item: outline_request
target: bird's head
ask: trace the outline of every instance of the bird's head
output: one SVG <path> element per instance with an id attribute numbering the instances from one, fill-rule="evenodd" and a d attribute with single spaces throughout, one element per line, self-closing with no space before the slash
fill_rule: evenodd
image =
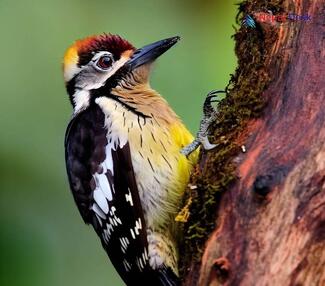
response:
<path id="1" fill-rule="evenodd" d="M 162 40 L 145 46 L 137 50 L 131 43 L 117 35 L 105 34 L 97 36 L 92 36 L 75 42 L 66 52 L 64 57 L 63 66 L 64 78 L 67 90 L 69 94 L 71 102 L 76 112 L 88 106 L 91 100 L 100 94 L 102 95 L 109 94 L 111 89 L 121 86 L 130 90 L 137 85 L 147 83 L 150 71 L 150 67 L 152 62 L 176 43 L 180 37 L 174 37 Z"/>

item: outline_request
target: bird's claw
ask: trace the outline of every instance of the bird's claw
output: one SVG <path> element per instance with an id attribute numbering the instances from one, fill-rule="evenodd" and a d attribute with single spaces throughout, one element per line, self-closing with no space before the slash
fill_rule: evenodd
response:
<path id="1" fill-rule="evenodd" d="M 221 101 L 217 98 L 217 94 L 222 93 L 226 93 L 226 91 L 216 90 L 212 90 L 214 91 L 209 92 L 205 100 L 203 107 L 203 117 L 200 123 L 200 127 L 195 139 L 193 142 L 181 149 L 181 153 L 187 156 L 197 149 L 201 144 L 205 150 L 210 150 L 218 146 L 215 144 L 210 144 L 208 137 L 208 130 L 213 121 L 217 118 L 218 112 L 217 108 L 213 107 L 212 103 L 215 102 L 219 103 Z"/>
<path id="2" fill-rule="evenodd" d="M 217 112 L 217 110 L 213 107 L 211 103 L 214 102 L 215 102 L 219 103 L 220 101 L 217 96 L 217 94 L 221 93 L 225 93 L 225 91 L 217 90 L 213 90 L 209 92 L 206 98 L 204 103 L 203 108 L 204 117 L 210 117 L 212 114 Z"/>

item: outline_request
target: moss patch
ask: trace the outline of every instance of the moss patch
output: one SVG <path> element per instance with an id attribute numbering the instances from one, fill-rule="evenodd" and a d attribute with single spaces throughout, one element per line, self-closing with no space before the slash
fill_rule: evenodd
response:
<path id="1" fill-rule="evenodd" d="M 229 94 L 219 103 L 219 116 L 212 128 L 213 137 L 210 141 L 219 144 L 214 150 L 200 155 L 200 165 L 196 167 L 190 183 L 197 188 L 189 190 L 187 200 L 190 195 L 193 201 L 190 207 L 190 217 L 184 228 L 185 239 L 181 251 L 181 271 L 184 276 L 188 266 L 192 263 L 199 262 L 201 258 L 204 245 L 210 233 L 215 229 L 216 213 L 221 193 L 229 188 L 237 179 L 235 173 L 236 167 L 232 160 L 241 150 L 238 138 L 243 132 L 248 120 L 259 117 L 267 103 L 262 94 L 270 82 L 266 61 L 270 54 L 272 46 L 277 37 L 277 29 L 271 27 L 266 33 L 257 22 L 256 29 L 241 26 L 234 36 L 236 43 L 235 49 L 238 60 L 238 66 L 226 89 Z M 244 16 L 248 14 L 252 16 L 256 12 L 262 12 L 271 11 L 275 14 L 283 11 L 283 0 L 263 1 L 254 0 L 252 1 L 245 1 L 239 4 L 239 12 L 237 18 L 237 24 L 241 23 Z"/>

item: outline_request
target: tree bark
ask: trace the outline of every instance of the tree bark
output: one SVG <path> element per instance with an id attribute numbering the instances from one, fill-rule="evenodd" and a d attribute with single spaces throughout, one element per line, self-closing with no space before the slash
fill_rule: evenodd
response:
<path id="1" fill-rule="evenodd" d="M 229 87 L 229 94 L 221 104 L 220 115 L 213 129 L 215 140 L 219 145 L 215 150 L 201 154 L 200 162 L 193 174 L 190 191 L 194 204 L 191 208 L 190 221 L 185 225 L 186 241 L 185 251 L 190 251 L 191 257 L 186 261 L 184 285 L 282 285 L 325 285 L 325 75 L 325 0 L 307 0 L 261 1 L 244 1 L 240 6 L 241 16 L 249 14 L 253 16 L 257 25 L 255 29 L 242 26 L 235 34 L 238 68 Z M 259 22 L 258 13 L 269 10 L 275 14 L 292 13 L 311 16 L 311 20 L 265 23 Z M 213 227 L 207 230 L 207 235 L 200 231 L 204 225 L 212 223 Z M 215 202 L 211 200 L 212 208 L 207 205 L 207 194 L 214 196 Z M 193 252 L 201 247 L 203 251 L 197 260 Z M 252 98 L 248 105 L 246 96 Z"/>

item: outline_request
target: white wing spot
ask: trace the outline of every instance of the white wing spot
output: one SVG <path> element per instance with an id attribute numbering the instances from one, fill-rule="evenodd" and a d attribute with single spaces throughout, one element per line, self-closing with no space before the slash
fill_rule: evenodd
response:
<path id="1" fill-rule="evenodd" d="M 107 169 L 106 171 L 102 163 L 102 166 L 104 169 L 103 173 L 101 174 L 96 173 L 94 176 L 96 184 L 96 186 L 102 190 L 104 196 L 110 201 L 112 200 L 112 193 L 110 185 L 108 181 L 108 179 L 106 175 Z"/>
<path id="2" fill-rule="evenodd" d="M 109 209 L 107 201 L 102 191 L 102 190 L 97 187 L 94 191 L 93 195 L 94 197 L 94 199 L 97 204 L 104 213 L 107 214 Z"/>
<path id="3" fill-rule="evenodd" d="M 121 248 L 122 252 L 125 253 L 126 253 L 126 251 L 128 247 L 127 238 L 123 237 L 118 240 L 120 240 Z"/>
<path id="4" fill-rule="evenodd" d="M 108 235 L 108 231 L 105 229 L 104 228 L 102 235 L 103 238 L 106 243 L 110 242 L 109 241 L 109 237 L 110 238 Z"/>
<path id="5" fill-rule="evenodd" d="M 105 240 L 106 243 L 108 243 L 112 234 L 114 230 L 112 225 L 106 223 L 106 229 L 103 230 L 103 235 L 102 235 L 104 240 Z"/>
<path id="6" fill-rule="evenodd" d="M 135 227 L 135 232 L 138 236 L 139 234 L 139 230 L 143 229 L 142 228 L 142 225 L 140 217 L 136 222 Z"/>
<path id="7" fill-rule="evenodd" d="M 113 233 L 114 230 L 112 225 L 110 224 L 106 224 L 107 229 L 109 236 Z"/>
<path id="8" fill-rule="evenodd" d="M 134 233 L 133 230 L 134 229 L 130 229 L 131 234 L 133 239 L 135 239 L 136 238 Z"/>
<path id="9" fill-rule="evenodd" d="M 114 226 L 114 222 L 112 218 L 109 218 L 109 222 L 111 226 Z"/>
<path id="10" fill-rule="evenodd" d="M 106 147 L 106 158 L 101 164 L 103 171 L 101 174 L 96 173 L 93 175 L 94 181 L 95 179 L 96 188 L 93 193 L 94 199 L 98 206 L 94 206 L 93 208 L 94 210 L 99 216 L 105 219 L 107 217 L 105 216 L 103 217 L 103 213 L 107 214 L 109 210 L 109 208 L 107 200 L 112 202 L 113 197 L 112 190 L 106 174 L 108 170 L 113 174 L 113 164 L 111 151 L 112 147 L 112 144 L 108 144 Z M 99 214 L 98 207 L 101 209 L 102 213 L 100 213 Z"/>
<path id="11" fill-rule="evenodd" d="M 122 222 L 121 219 L 117 217 L 115 213 L 116 211 L 116 210 L 115 206 L 112 206 L 110 210 L 110 215 L 112 216 L 114 223 L 115 221 L 117 226 L 117 224 L 121 224 L 122 226 Z"/>
<path id="12" fill-rule="evenodd" d="M 97 219 L 101 227 L 102 227 L 102 221 L 100 217 L 99 217 L 97 213 L 95 213 Z"/>
<path id="13" fill-rule="evenodd" d="M 127 194 L 125 194 L 126 200 L 126 201 L 130 203 L 131 206 L 133 206 L 133 202 L 131 193 L 129 187 L 128 189 L 129 193 Z"/>
<path id="14" fill-rule="evenodd" d="M 143 261 L 147 261 L 148 259 L 148 257 L 146 249 L 145 248 L 142 254 L 142 257 Z"/>
<path id="15" fill-rule="evenodd" d="M 103 164 L 104 167 L 105 165 L 106 170 L 110 170 L 113 175 L 114 169 L 113 171 L 113 167 L 112 152 L 111 154 L 114 145 L 113 142 L 112 142 L 107 145 L 105 151 L 106 149 L 106 158 Z M 108 139 L 109 141 L 109 138 Z"/>
<path id="16" fill-rule="evenodd" d="M 136 261 L 136 263 L 140 271 L 142 271 L 145 267 L 146 262 L 144 260 L 142 263 L 142 258 L 140 257 L 139 259 L 137 256 Z"/>
<path id="17" fill-rule="evenodd" d="M 94 203 L 91 208 L 95 213 L 96 214 L 103 219 L 106 219 L 106 216 L 102 210 L 97 204 L 98 203 Z"/>
<path id="18" fill-rule="evenodd" d="M 149 259 L 147 249 L 144 249 L 144 253 L 147 260 Z"/>
<path id="19" fill-rule="evenodd" d="M 125 259 L 123 260 L 123 264 L 125 268 L 125 269 L 127 272 L 131 270 L 131 266 L 129 262 Z"/>

